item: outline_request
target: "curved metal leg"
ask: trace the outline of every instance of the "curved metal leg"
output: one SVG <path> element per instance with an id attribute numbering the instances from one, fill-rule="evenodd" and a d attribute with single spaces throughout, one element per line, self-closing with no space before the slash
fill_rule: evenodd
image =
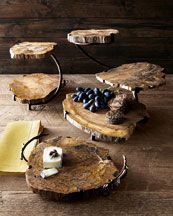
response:
<path id="1" fill-rule="evenodd" d="M 138 93 L 141 91 L 139 90 L 141 89 L 137 88 L 133 91 L 132 92 L 134 97 L 137 102 L 139 102 Z"/>
<path id="2" fill-rule="evenodd" d="M 51 54 L 51 57 L 55 63 L 57 67 L 57 69 L 59 73 L 59 80 L 57 88 L 54 94 L 55 97 L 59 91 L 60 88 L 62 83 L 62 79 L 63 79 L 61 67 L 59 62 L 54 54 Z"/>
<path id="3" fill-rule="evenodd" d="M 24 153 L 24 152 L 26 148 L 33 140 L 37 140 L 44 136 L 47 136 L 49 134 L 40 134 L 34 137 L 29 140 L 24 144 L 23 145 L 21 152 L 21 157 L 20 158 L 21 160 L 25 160 L 27 163 L 28 161 L 25 156 Z"/>
<path id="4" fill-rule="evenodd" d="M 50 55 L 56 65 L 58 73 L 59 73 L 59 78 L 58 80 L 57 87 L 52 94 L 47 100 L 35 103 L 34 102 L 29 104 L 29 110 L 32 110 L 31 106 L 34 105 L 40 105 L 45 104 L 49 102 L 55 97 L 56 97 L 59 92 L 60 89 L 62 85 L 62 79 L 63 79 L 61 67 L 59 62 L 54 54 L 52 54 Z"/>
<path id="5" fill-rule="evenodd" d="M 99 60 L 98 60 L 86 52 L 79 44 L 75 44 L 75 46 L 81 50 L 85 55 L 93 61 L 96 62 L 96 63 L 101 65 L 109 69 L 115 67 L 113 66 L 112 66 L 105 64 Z"/>

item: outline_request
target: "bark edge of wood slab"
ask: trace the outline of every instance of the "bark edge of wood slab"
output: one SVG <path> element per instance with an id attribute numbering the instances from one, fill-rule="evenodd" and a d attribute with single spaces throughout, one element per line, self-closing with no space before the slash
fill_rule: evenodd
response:
<path id="1" fill-rule="evenodd" d="M 10 90 L 12 91 L 15 97 L 15 100 L 21 103 L 27 103 L 32 105 L 36 104 L 43 103 L 49 100 L 52 96 L 57 87 L 59 79 L 58 76 L 54 76 L 42 73 L 34 73 L 32 74 L 31 74 L 20 76 L 11 82 L 9 85 Z"/>
<path id="2" fill-rule="evenodd" d="M 75 30 L 67 34 L 67 40 L 72 43 L 77 44 L 84 45 L 91 44 L 95 44 L 110 43 L 114 41 L 114 36 L 120 32 L 116 29 L 89 29 L 87 30 Z"/>
<path id="3" fill-rule="evenodd" d="M 138 63 L 134 63 L 124 64 L 118 67 L 110 69 L 110 70 L 96 74 L 96 79 L 101 82 L 109 85 L 113 87 L 118 87 L 126 89 L 131 91 L 135 91 L 136 89 L 141 90 L 145 89 L 154 88 L 165 84 L 166 83 L 165 78 L 165 73 L 161 72 L 165 69 L 157 65 L 146 62 L 136 62 Z"/>
<path id="4" fill-rule="evenodd" d="M 82 103 L 76 102 L 73 101 L 71 97 L 72 94 L 68 94 L 67 93 L 66 98 L 63 102 L 63 107 L 64 115 L 65 119 L 78 128 L 90 134 L 93 139 L 94 140 L 119 143 L 128 139 L 132 134 L 137 124 L 137 123 L 149 118 L 149 114 L 147 112 L 145 105 L 138 103 L 143 106 L 139 106 L 139 110 L 129 113 L 125 116 L 128 118 L 128 121 L 120 125 L 114 125 L 107 123 L 106 118 L 106 114 L 107 110 L 100 111 L 95 113 L 93 113 L 88 110 L 84 109 Z"/>
<path id="5" fill-rule="evenodd" d="M 10 48 L 10 54 L 12 59 L 39 59 L 44 58 L 52 53 L 55 47 L 56 45 L 57 47 L 57 43 L 53 42 L 24 42 L 16 44 Z"/>
<path id="6" fill-rule="evenodd" d="M 30 155 L 28 163 L 29 167 L 26 172 L 26 180 L 27 184 L 34 192 L 39 194 L 49 199 L 54 200 L 70 200 L 78 198 L 85 197 L 89 198 L 88 194 L 89 195 L 93 195 L 98 193 L 103 194 L 108 192 L 120 183 L 120 179 L 126 175 L 128 169 L 125 156 L 124 157 L 124 163 L 122 169 L 119 171 L 109 155 L 109 151 L 106 149 L 97 146 L 93 143 L 88 141 L 77 138 L 64 137 L 57 137 L 52 139 L 45 141 L 37 145 L 33 150 Z M 58 146 L 62 148 L 64 156 L 63 159 L 63 167 L 59 169 L 59 173 L 46 179 L 40 178 L 40 173 L 43 168 L 43 164 L 42 157 L 44 148 L 50 146 Z"/>

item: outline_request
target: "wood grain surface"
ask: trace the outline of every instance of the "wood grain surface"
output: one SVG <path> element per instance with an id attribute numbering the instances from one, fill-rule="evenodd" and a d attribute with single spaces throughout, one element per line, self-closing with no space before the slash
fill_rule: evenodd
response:
<path id="1" fill-rule="evenodd" d="M 172 73 L 173 59 L 173 0 L 167 0 L 106 0 L 104 1 L 100 0 L 90 1 L 79 0 L 75 1 L 59 0 L 50 1 L 46 0 L 41 1 L 37 0 L 24 1 L 20 0 L 0 0 L 0 73 L 24 73 L 43 72 L 56 73 L 56 68 L 53 67 L 49 61 L 42 61 L 42 63 L 35 61 L 13 61 L 9 59 L 9 48 L 19 41 L 56 41 L 59 45 L 56 54 L 62 65 L 64 73 L 94 73 L 102 71 L 104 68 L 99 66 L 86 58 L 80 51 L 76 49 L 74 45 L 66 41 L 67 33 L 77 29 L 106 28 L 113 28 L 118 29 L 120 33 L 113 44 L 109 45 L 94 46 L 86 48 L 88 52 L 97 57 L 101 60 L 108 64 L 118 66 L 125 63 L 129 63 L 137 61 L 148 61 L 152 63 L 159 64 L 166 69 L 167 73 Z"/>
<path id="2" fill-rule="evenodd" d="M 119 188 L 113 192 L 110 196 L 94 198 L 89 200 L 70 203 L 59 203 L 49 202 L 40 198 L 39 195 L 34 194 L 27 188 L 24 176 L 0 176 L 0 216 L 40 215 L 53 215 L 66 216 L 79 215 L 84 216 L 89 215 L 93 216 L 98 215 L 103 216 L 107 215 L 111 216 L 118 215 L 148 215 L 171 216 L 173 211 L 173 198 L 172 153 L 173 149 L 172 145 L 173 139 L 172 127 L 173 117 L 172 111 L 173 109 L 173 76 L 168 75 L 166 79 L 167 84 L 158 89 L 145 91 L 140 94 L 140 101 L 146 104 L 151 118 L 149 122 L 143 127 L 139 127 L 129 140 L 124 145 L 115 145 L 103 143 L 96 144 L 109 149 L 111 157 L 117 162 L 119 167 L 122 163 L 121 155 L 124 154 L 128 157 L 129 171 L 128 175 L 122 182 Z M 94 75 L 66 75 L 64 78 L 68 80 L 67 85 L 57 98 L 46 105 L 35 107 L 35 111 L 27 111 L 26 105 L 21 104 L 14 102 L 8 89 L 8 85 L 16 76 L 11 75 L 7 76 L 1 75 L 0 96 L 0 132 L 2 132 L 8 122 L 23 119 L 27 120 L 40 119 L 44 125 L 49 134 L 48 138 L 57 135 L 62 135 L 67 136 L 67 130 L 69 136 L 74 136 L 88 139 L 89 135 L 74 127 L 64 120 L 62 109 L 62 101 L 67 93 L 73 92 L 77 85 L 83 85 L 84 87 L 105 86 L 96 80 Z"/>
<path id="3" fill-rule="evenodd" d="M 40 73 L 36 73 L 34 74 L 30 74 L 22 76 L 20 76 L 13 80 L 9 85 L 10 90 L 11 90 L 13 95 L 15 95 L 15 100 L 21 102 L 21 103 L 36 104 L 47 101 L 53 94 L 55 92 L 56 88 L 59 88 L 59 76 L 57 76 L 57 77 L 46 74 Z"/>
<path id="4" fill-rule="evenodd" d="M 83 104 L 81 103 L 76 103 L 72 100 L 71 95 L 72 94 L 68 94 L 67 93 L 66 98 L 63 102 L 63 110 L 65 118 L 73 125 L 82 130 L 90 134 L 93 138 L 94 140 L 109 141 L 115 142 L 118 138 L 126 140 L 127 139 L 132 135 L 138 123 L 146 118 L 148 120 L 149 116 L 145 107 L 145 105 L 141 107 L 141 103 L 135 110 L 131 111 L 124 116 L 128 119 L 122 124 L 110 124 L 108 123 L 106 118 L 106 114 L 109 110 L 102 110 L 98 112 L 93 113 L 88 110 L 83 108 Z"/>

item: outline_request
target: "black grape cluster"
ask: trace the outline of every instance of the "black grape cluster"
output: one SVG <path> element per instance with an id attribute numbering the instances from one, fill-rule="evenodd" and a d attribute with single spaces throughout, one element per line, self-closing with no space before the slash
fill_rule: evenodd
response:
<path id="1" fill-rule="evenodd" d="M 99 110 L 108 108 L 108 101 L 114 97 L 114 93 L 108 89 L 104 89 L 94 88 L 95 89 L 87 88 L 78 87 L 77 86 L 76 91 L 72 96 L 73 101 L 76 102 L 82 102 L 84 108 L 90 110 L 91 112 L 95 112 Z"/>

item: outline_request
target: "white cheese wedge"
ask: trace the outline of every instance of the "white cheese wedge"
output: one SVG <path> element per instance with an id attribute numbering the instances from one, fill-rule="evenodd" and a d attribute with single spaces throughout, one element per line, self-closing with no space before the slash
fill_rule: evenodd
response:
<path id="1" fill-rule="evenodd" d="M 44 149 L 43 156 L 43 168 L 57 168 L 57 169 L 61 167 L 62 167 L 62 159 L 63 155 L 62 148 L 54 146 L 49 146 L 51 147 L 47 147 Z"/>
<path id="2" fill-rule="evenodd" d="M 58 170 L 55 168 L 52 168 L 48 169 L 44 169 L 40 174 L 41 177 L 45 179 L 45 178 L 49 177 L 58 173 Z"/>

